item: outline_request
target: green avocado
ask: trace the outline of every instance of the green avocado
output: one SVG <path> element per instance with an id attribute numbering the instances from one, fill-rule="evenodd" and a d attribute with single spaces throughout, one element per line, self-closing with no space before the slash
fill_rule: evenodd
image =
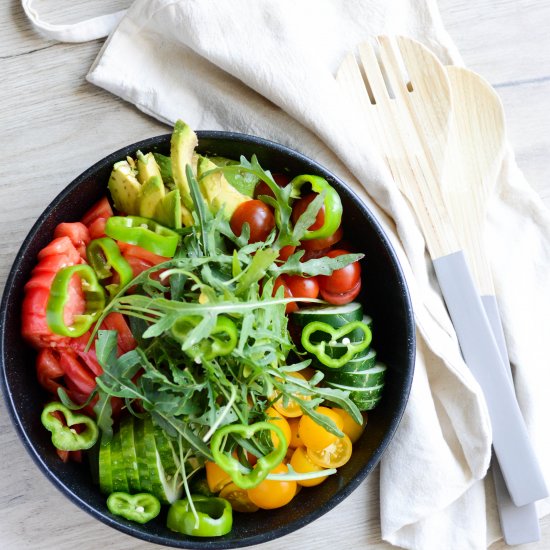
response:
<path id="1" fill-rule="evenodd" d="M 186 124 L 179 119 L 175 124 L 171 139 L 171 156 L 172 174 L 177 188 L 179 189 L 183 205 L 190 211 L 193 210 L 193 202 L 190 193 L 189 185 L 186 174 L 186 166 L 189 165 L 193 166 L 194 154 L 194 150 L 198 144 L 198 140 L 194 131 Z"/>
<path id="2" fill-rule="evenodd" d="M 114 164 L 108 184 L 115 208 L 120 211 L 128 215 L 135 215 L 139 214 L 139 199 L 141 192 L 141 185 L 136 177 L 136 173 L 127 160 L 123 160 Z"/>
<path id="3" fill-rule="evenodd" d="M 223 208 L 225 218 L 229 220 L 237 207 L 244 202 L 251 200 L 251 198 L 242 194 L 229 184 L 222 172 L 217 172 L 204 176 L 205 173 L 216 168 L 216 165 L 206 157 L 199 157 L 197 168 L 200 190 L 203 196 L 208 204 L 211 211 L 216 213 Z"/>
<path id="4" fill-rule="evenodd" d="M 161 224 L 171 228 L 178 229 L 182 227 L 182 211 L 181 198 L 179 189 L 174 189 L 165 195 L 157 206 L 155 214 L 155 219 Z"/>
<path id="5" fill-rule="evenodd" d="M 139 201 L 139 215 L 148 218 L 156 219 L 155 214 L 165 195 L 165 188 L 160 175 L 152 175 L 142 186 Z"/>
<path id="6" fill-rule="evenodd" d="M 155 159 L 154 155 L 150 152 L 144 155 L 141 151 L 137 151 L 136 155 L 137 161 L 137 177 L 139 181 L 144 186 L 152 177 L 157 176 L 161 179 L 161 184 L 162 182 L 161 171 Z"/>

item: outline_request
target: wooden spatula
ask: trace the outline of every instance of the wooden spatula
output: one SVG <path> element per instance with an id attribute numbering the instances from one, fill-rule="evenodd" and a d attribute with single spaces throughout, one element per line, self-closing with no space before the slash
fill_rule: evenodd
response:
<path id="1" fill-rule="evenodd" d="M 513 384 L 505 340 L 494 290 L 491 270 L 484 251 L 483 234 L 488 203 L 494 191 L 505 148 L 505 128 L 503 108 L 499 97 L 487 82 L 474 72 L 463 68 L 451 66 L 446 67 L 451 89 L 453 112 L 442 185 L 444 198 L 460 242 L 464 250 L 499 348 L 503 361 L 507 367 L 510 384 Z M 512 501 L 496 459 L 493 457 L 491 465 L 501 526 L 506 543 L 512 545 L 528 543 L 540 540 L 540 530 L 535 503 L 517 507 Z"/>
<path id="2" fill-rule="evenodd" d="M 395 181 L 414 209 L 425 239 L 446 304 L 458 337 L 464 359 L 484 392 L 493 430 L 493 445 L 514 504 L 523 505 L 544 498 L 548 494 L 542 474 L 537 464 L 524 422 L 488 320 L 449 217 L 441 191 L 441 181 L 451 113 L 451 92 L 446 71 L 432 53 L 416 41 L 402 37 L 378 37 L 379 59 L 371 44 L 363 44 L 359 50 L 362 72 L 353 54 L 346 57 L 336 77 L 358 107 L 358 116 L 364 117 L 366 132 L 370 132 Z"/>

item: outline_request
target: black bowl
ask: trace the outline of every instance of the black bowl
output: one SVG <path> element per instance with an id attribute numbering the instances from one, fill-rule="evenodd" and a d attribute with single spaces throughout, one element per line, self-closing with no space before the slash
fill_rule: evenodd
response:
<path id="1" fill-rule="evenodd" d="M 38 403 L 44 402 L 45 395 L 37 382 L 33 366 L 35 354 L 22 339 L 20 333 L 20 313 L 24 286 L 36 261 L 37 253 L 51 240 L 55 226 L 62 221 L 78 221 L 91 204 L 106 193 L 106 184 L 113 164 L 138 150 L 168 153 L 171 136 L 165 135 L 145 140 L 126 147 L 101 160 L 77 178 L 49 205 L 30 231 L 16 257 L 4 290 L 0 318 L 0 350 L 2 374 L 1 378 L 8 409 L 17 430 L 29 453 L 42 471 L 62 493 L 97 519 L 125 533 L 155 543 L 180 548 L 233 548 L 262 543 L 286 534 L 306 525 L 331 509 L 351 493 L 375 467 L 394 435 L 406 405 L 413 376 L 415 343 L 413 315 L 406 283 L 394 251 L 374 216 L 348 187 L 320 165 L 291 149 L 256 137 L 226 132 L 198 132 L 200 152 L 235 158 L 257 155 L 261 165 L 274 171 L 287 171 L 291 176 L 310 172 L 324 177 L 339 191 L 344 207 L 344 231 L 356 249 L 365 253 L 362 301 L 366 310 L 374 319 L 373 346 L 388 369 L 384 398 L 370 414 L 366 432 L 355 445 L 351 460 L 320 486 L 303 490 L 297 498 L 299 506 L 291 504 L 277 510 L 237 515 L 232 532 L 224 537 L 213 539 L 186 538 L 167 529 L 164 514 L 143 527 L 110 514 L 106 507 L 105 498 L 93 483 L 87 468 L 74 463 L 62 464 L 54 451 L 47 433 L 40 423 Z"/>

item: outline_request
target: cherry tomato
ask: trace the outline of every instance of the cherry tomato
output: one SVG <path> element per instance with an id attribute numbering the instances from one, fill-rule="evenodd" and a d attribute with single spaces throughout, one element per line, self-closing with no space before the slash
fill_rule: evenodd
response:
<path id="1" fill-rule="evenodd" d="M 320 451 L 324 449 L 339 438 L 328 431 L 322 426 L 318 424 L 309 415 L 303 415 L 300 421 L 299 432 L 299 436 L 306 447 Z M 343 420 L 338 414 L 328 407 L 320 406 L 316 408 L 316 412 L 325 416 L 332 420 L 340 431 L 343 429 Z"/>
<path id="2" fill-rule="evenodd" d="M 219 495 L 219 497 L 223 498 L 229 501 L 233 510 L 240 512 L 247 513 L 258 511 L 259 507 L 251 501 L 246 490 L 239 487 L 234 483 L 232 482 L 223 487 Z"/>
<path id="3" fill-rule="evenodd" d="M 290 460 L 290 464 L 296 472 L 301 473 L 319 472 L 326 469 L 312 462 L 308 455 L 307 449 L 304 446 L 296 448 Z M 310 487 L 318 485 L 324 481 L 328 476 L 321 477 L 310 479 L 298 480 L 297 483 L 302 486 L 306 487 Z"/>
<path id="4" fill-rule="evenodd" d="M 346 304 L 353 301 L 357 296 L 361 289 L 361 280 L 359 280 L 355 286 L 350 290 L 346 292 L 340 293 L 333 293 L 326 291 L 322 289 L 320 291 L 321 297 L 326 301 L 334 305 L 341 305 Z"/>
<path id="5" fill-rule="evenodd" d="M 76 222 L 72 223 L 61 223 L 56 226 L 54 233 L 54 238 L 66 236 L 68 237 L 83 259 L 86 259 L 86 248 L 90 241 L 91 240 L 88 228 L 82 222 Z"/>
<path id="6" fill-rule="evenodd" d="M 206 478 L 209 489 L 212 493 L 218 493 L 222 488 L 231 483 L 231 477 L 221 468 L 213 461 L 206 461 L 205 466 L 206 474 Z"/>
<path id="7" fill-rule="evenodd" d="M 296 248 L 296 247 L 291 245 L 287 245 L 280 249 L 279 254 L 277 261 L 285 262 L 295 252 Z"/>
<path id="8" fill-rule="evenodd" d="M 332 410 L 342 417 L 344 423 L 342 430 L 350 439 L 352 443 L 355 443 L 359 438 L 363 432 L 366 426 L 367 422 L 367 416 L 365 412 L 363 415 L 363 420 L 362 424 L 356 423 L 349 413 L 343 409 L 334 407 Z"/>
<path id="9" fill-rule="evenodd" d="M 292 212 L 291 218 L 293 223 L 296 224 L 298 220 L 302 215 L 305 211 L 309 205 L 318 195 L 315 193 L 311 193 L 297 200 L 293 207 Z M 326 206 L 322 205 L 318 213 L 314 222 L 308 229 L 309 231 L 313 231 L 320 228 L 324 225 L 325 219 L 325 207 Z"/>
<path id="10" fill-rule="evenodd" d="M 103 197 L 90 208 L 84 215 L 81 220 L 83 224 L 89 227 L 97 218 L 104 218 L 106 219 L 113 216 L 113 211 L 107 198 Z"/>
<path id="11" fill-rule="evenodd" d="M 337 468 L 342 466 L 348 462 L 351 457 L 352 451 L 352 444 L 350 439 L 346 434 L 342 437 L 337 439 L 323 449 L 319 450 L 315 450 L 308 447 L 307 450 L 307 455 L 313 463 L 325 468 Z"/>
<path id="12" fill-rule="evenodd" d="M 335 294 L 344 293 L 353 289 L 360 280 L 361 274 L 360 262 L 356 261 L 340 269 L 335 270 L 332 274 L 327 276 L 323 275 L 318 276 L 320 288 L 328 293 Z M 327 257 L 334 258 L 342 255 L 349 254 L 348 250 L 336 249 L 328 252 Z"/>
<path id="13" fill-rule="evenodd" d="M 287 420 L 290 427 L 291 433 L 291 439 L 289 445 L 289 449 L 294 449 L 299 447 L 303 447 L 304 445 L 303 441 L 299 438 L 299 424 L 300 420 L 299 416 L 294 418 L 288 418 Z"/>
<path id="14" fill-rule="evenodd" d="M 327 249 L 340 241 L 343 237 L 343 230 L 341 226 L 329 237 L 307 240 L 302 241 L 301 246 L 304 250 L 309 252 L 314 251 Z"/>
<path id="15" fill-rule="evenodd" d="M 275 391 L 271 398 L 276 400 L 273 405 L 274 409 L 283 416 L 292 418 L 301 416 L 303 413 L 298 402 L 290 398 L 286 404 L 286 406 L 282 397 L 278 399 L 279 393 Z M 298 372 L 293 372 L 288 375 L 301 380 L 305 380 L 304 376 Z M 311 396 L 306 396 L 299 394 L 296 395 L 303 400 L 310 400 Z"/>
<path id="16" fill-rule="evenodd" d="M 274 297 L 280 287 L 283 287 L 284 291 L 284 298 L 291 298 L 293 297 L 292 293 L 287 285 L 283 276 L 280 276 L 275 279 L 273 290 L 273 295 Z M 286 305 L 285 311 L 287 314 L 297 310 L 299 305 L 295 302 L 288 302 Z"/>
<path id="17" fill-rule="evenodd" d="M 268 422 L 272 423 L 281 429 L 284 435 L 287 446 L 290 444 L 291 436 L 291 430 L 289 425 L 285 417 L 280 413 L 272 407 L 269 407 L 265 412 L 268 417 Z M 279 447 L 279 439 L 277 435 L 273 432 L 271 432 L 271 436 L 274 447 Z"/>
<path id="18" fill-rule="evenodd" d="M 230 225 L 232 230 L 237 236 L 241 235 L 244 224 L 248 223 L 250 230 L 249 244 L 261 241 L 265 241 L 268 236 L 275 227 L 275 218 L 270 208 L 266 204 L 259 200 L 250 200 L 239 205 L 231 217 Z"/>
<path id="19" fill-rule="evenodd" d="M 247 491 L 249 499 L 260 508 L 265 509 L 273 509 L 284 506 L 292 500 L 296 493 L 296 481 L 278 481 L 265 479 L 256 487 Z M 281 473 L 287 473 L 288 469 L 286 465 L 281 463 L 270 472 L 274 474 Z"/>
<path id="20" fill-rule="evenodd" d="M 269 196 L 273 198 L 275 197 L 274 193 L 268 185 L 264 181 L 260 181 L 256 186 L 254 193 L 254 197 L 257 198 L 262 195 Z M 273 174 L 272 177 L 279 187 L 285 187 L 290 181 L 290 177 L 285 174 L 277 173 L 279 174 Z"/>
<path id="21" fill-rule="evenodd" d="M 319 294 L 319 284 L 316 277 L 305 277 L 298 275 L 284 275 L 284 282 L 289 289 L 293 297 L 306 298 L 317 298 Z"/>

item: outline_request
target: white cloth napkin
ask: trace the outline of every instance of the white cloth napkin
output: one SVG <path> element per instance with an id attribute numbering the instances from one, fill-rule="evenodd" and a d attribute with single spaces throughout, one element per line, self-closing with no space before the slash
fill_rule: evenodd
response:
<path id="1" fill-rule="evenodd" d="M 462 63 L 459 55 L 444 29 L 434 0 L 136 0 L 108 39 L 86 78 L 137 106 L 141 110 L 169 124 L 181 117 L 195 129 L 224 129 L 259 135 L 288 145 L 321 162 L 353 187 L 381 222 L 399 256 L 408 281 L 416 317 L 418 342 L 415 376 L 407 410 L 392 445 L 382 459 L 380 471 L 380 505 L 382 538 L 396 545 L 411 549 L 482 548 L 500 536 L 490 481 L 483 483 L 491 453 L 491 431 L 483 395 L 464 363 L 414 217 L 337 87 L 334 75 L 345 54 L 371 35 L 396 33 L 410 36 L 426 44 L 446 63 Z M 499 179 L 499 192 L 492 202 L 486 236 L 520 405 L 550 485 L 550 430 L 546 429 L 550 414 L 548 353 L 550 288 L 545 279 L 550 271 L 550 214 L 524 180 L 509 151 Z M 538 513 L 550 513 L 550 505 L 544 501 Z M 42 31 L 63 39 L 65 31 Z M 79 40 L 73 32 L 68 39 Z"/>

